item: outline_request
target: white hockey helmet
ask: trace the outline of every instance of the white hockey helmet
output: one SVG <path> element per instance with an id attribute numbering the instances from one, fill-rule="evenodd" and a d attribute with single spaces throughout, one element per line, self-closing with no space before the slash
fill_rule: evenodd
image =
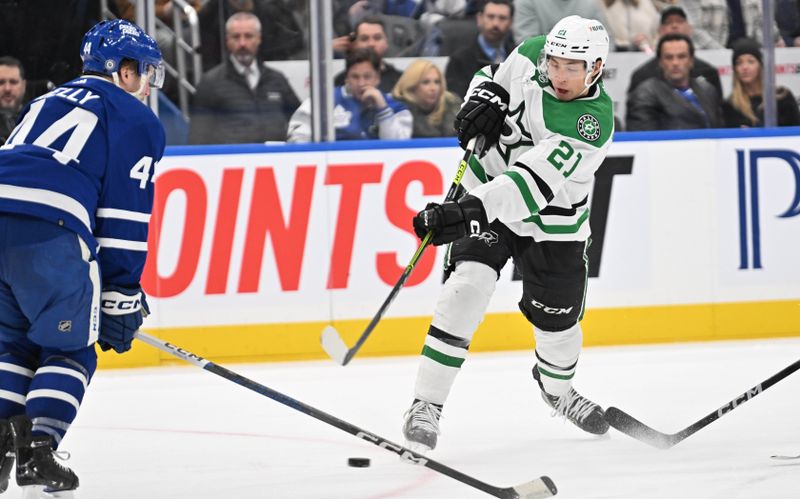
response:
<path id="1" fill-rule="evenodd" d="M 546 73 L 546 56 L 554 56 L 569 59 L 585 61 L 587 71 L 586 84 L 587 88 L 596 82 L 600 75 L 590 80 L 592 68 L 597 59 L 601 59 L 601 70 L 605 65 L 609 50 L 609 39 L 608 34 L 603 24 L 596 20 L 584 18 L 576 15 L 572 15 L 561 19 L 546 36 L 543 52 L 545 56 L 540 63 L 540 71 Z"/>

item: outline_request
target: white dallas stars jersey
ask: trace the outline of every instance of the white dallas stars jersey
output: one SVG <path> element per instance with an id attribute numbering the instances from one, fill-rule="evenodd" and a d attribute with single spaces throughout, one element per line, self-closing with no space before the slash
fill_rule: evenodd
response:
<path id="1" fill-rule="evenodd" d="M 601 82 L 594 85 L 587 96 L 568 102 L 559 101 L 546 76 L 538 72 L 537 61 L 546 37 L 540 36 L 524 41 L 494 72 L 489 66 L 477 72 L 470 85 L 470 90 L 482 81 L 491 80 L 503 86 L 510 94 L 509 108 L 501 141 L 481 159 L 473 156 L 463 180 L 463 185 L 470 193 L 483 201 L 489 221 L 497 219 L 520 236 L 532 236 L 535 240 L 582 241 L 590 236 L 588 199 L 594 174 L 604 159 L 610 145 L 614 127 L 612 103 Z"/>

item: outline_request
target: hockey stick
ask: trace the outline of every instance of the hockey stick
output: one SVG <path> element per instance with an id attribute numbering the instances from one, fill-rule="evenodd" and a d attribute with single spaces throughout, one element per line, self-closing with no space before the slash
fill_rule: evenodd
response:
<path id="1" fill-rule="evenodd" d="M 411 450 L 396 444 L 354 425 L 265 386 L 163 340 L 151 336 L 141 331 L 137 331 L 136 338 L 151 346 L 267 397 L 273 400 L 387 450 L 398 455 L 404 460 L 411 463 L 424 466 L 496 497 L 512 499 L 541 499 L 554 496 L 557 492 L 556 486 L 550 478 L 546 476 L 512 487 L 501 488 L 488 484 L 428 458 Z"/>
<path id="2" fill-rule="evenodd" d="M 723 406 L 682 430 L 673 434 L 662 433 L 646 425 L 618 408 L 610 407 L 605 411 L 605 419 L 609 425 L 626 434 L 649 445 L 662 449 L 667 449 L 672 447 L 739 406 L 758 395 L 773 385 L 792 374 L 800 369 L 800 359 L 754 387 L 730 401 Z"/>
<path id="3" fill-rule="evenodd" d="M 347 365 L 359 350 L 380 321 L 414 269 L 418 261 L 431 242 L 433 232 L 429 231 L 423 239 L 397 282 L 377 312 L 356 342 L 353 347 L 348 348 L 336 329 L 331 325 L 325 327 L 321 335 L 321 343 L 323 348 L 334 361 L 343 366 Z M 479 135 L 469 141 L 455 177 L 448 191 L 444 201 L 450 201 L 454 199 L 468 165 L 469 158 L 474 153 L 479 154 L 483 149 L 485 137 Z"/>

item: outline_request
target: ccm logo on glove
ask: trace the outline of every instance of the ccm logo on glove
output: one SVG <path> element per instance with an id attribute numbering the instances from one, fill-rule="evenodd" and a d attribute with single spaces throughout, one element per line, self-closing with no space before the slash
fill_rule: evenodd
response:
<path id="1" fill-rule="evenodd" d="M 141 291 L 133 295 L 128 295 L 115 291 L 107 291 L 102 293 L 101 302 L 101 307 L 103 312 L 110 315 L 124 315 L 141 310 L 142 306 L 141 301 Z"/>
<path id="2" fill-rule="evenodd" d="M 470 98 L 476 98 L 476 100 L 480 100 L 497 106 L 501 111 L 505 112 L 508 110 L 508 106 L 507 102 L 504 102 L 503 98 L 487 88 L 480 86 L 476 86 L 470 94 Z"/>

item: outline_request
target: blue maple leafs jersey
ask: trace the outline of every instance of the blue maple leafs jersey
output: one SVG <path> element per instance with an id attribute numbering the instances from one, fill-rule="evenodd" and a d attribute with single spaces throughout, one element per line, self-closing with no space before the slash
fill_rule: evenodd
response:
<path id="1" fill-rule="evenodd" d="M 103 78 L 87 76 L 72 81 L 32 101 L 21 114 L 18 124 L 0 150 L 0 212 L 28 215 L 53 222 L 76 232 L 92 250 L 99 262 L 103 283 L 124 286 L 138 286 L 146 257 L 148 227 L 153 201 L 153 172 L 164 151 L 165 139 L 163 127 L 151 110 L 125 91 Z"/>

